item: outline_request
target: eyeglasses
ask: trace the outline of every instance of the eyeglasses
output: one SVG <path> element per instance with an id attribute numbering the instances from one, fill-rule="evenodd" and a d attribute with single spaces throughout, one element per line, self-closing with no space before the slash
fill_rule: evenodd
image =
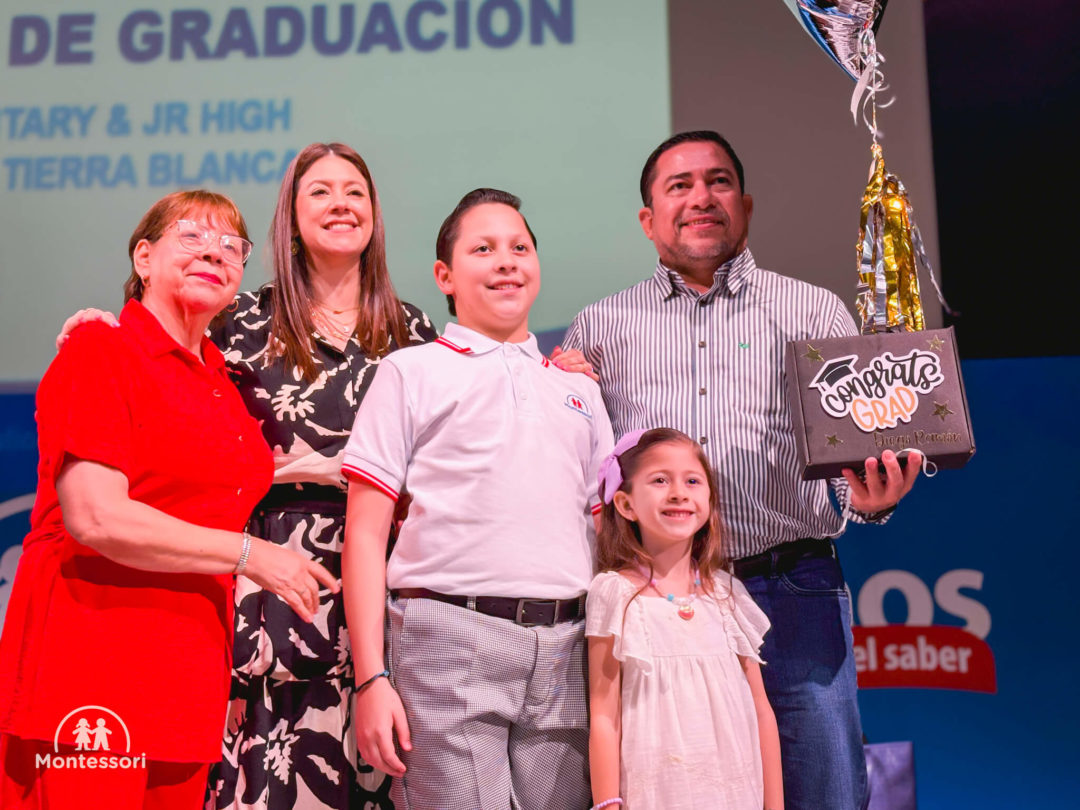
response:
<path id="1" fill-rule="evenodd" d="M 194 221 L 181 219 L 176 221 L 175 225 L 179 242 L 182 247 L 193 252 L 200 252 L 210 248 L 216 235 L 220 245 L 223 261 L 236 265 L 243 265 L 250 256 L 253 246 L 251 242 L 239 236 L 228 234 L 220 234 Z"/>

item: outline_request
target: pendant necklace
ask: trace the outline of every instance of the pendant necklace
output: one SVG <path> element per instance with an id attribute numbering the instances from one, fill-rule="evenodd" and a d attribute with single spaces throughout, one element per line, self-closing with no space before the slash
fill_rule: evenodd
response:
<path id="1" fill-rule="evenodd" d="M 655 578 L 649 579 L 649 584 L 656 593 L 677 606 L 677 613 L 680 618 L 687 621 L 693 618 L 695 612 L 693 604 L 697 596 L 697 590 L 700 585 L 700 577 L 696 569 L 692 569 L 693 584 L 689 595 L 681 597 L 677 597 L 672 593 L 665 593 L 659 589 L 658 585 Z"/>
<path id="2" fill-rule="evenodd" d="M 338 314 L 338 310 L 330 310 L 322 305 L 317 305 L 313 313 L 316 324 L 329 332 L 330 336 L 339 340 L 348 341 L 356 331 L 356 321 L 354 318 L 351 323 L 342 323 L 329 316 L 328 311 Z M 344 309 L 343 313 L 349 311 Z"/>

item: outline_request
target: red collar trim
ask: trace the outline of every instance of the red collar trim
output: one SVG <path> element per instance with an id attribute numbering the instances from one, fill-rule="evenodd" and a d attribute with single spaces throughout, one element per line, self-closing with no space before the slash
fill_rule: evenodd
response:
<path id="1" fill-rule="evenodd" d="M 460 354 L 473 354 L 473 350 L 469 347 L 460 346 L 443 337 L 439 337 L 433 342 L 443 345 Z"/>

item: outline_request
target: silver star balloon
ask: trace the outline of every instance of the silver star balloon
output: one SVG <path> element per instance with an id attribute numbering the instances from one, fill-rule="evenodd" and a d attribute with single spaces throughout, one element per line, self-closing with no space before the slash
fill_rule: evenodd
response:
<path id="1" fill-rule="evenodd" d="M 866 67 L 860 51 L 860 36 L 868 29 L 876 33 L 881 21 L 888 0 L 784 0 L 785 4 L 800 21 L 808 33 L 828 55 L 856 81 L 861 77 Z"/>

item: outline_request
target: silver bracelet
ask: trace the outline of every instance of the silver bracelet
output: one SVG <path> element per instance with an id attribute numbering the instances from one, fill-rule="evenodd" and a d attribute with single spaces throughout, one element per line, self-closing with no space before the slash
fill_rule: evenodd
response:
<path id="1" fill-rule="evenodd" d="M 242 532 L 243 545 L 240 556 L 234 569 L 234 574 L 240 575 L 245 570 L 250 554 L 252 543 L 252 538 L 246 530 Z"/>
<path id="2" fill-rule="evenodd" d="M 589 810 L 600 810 L 603 808 L 614 805 L 622 806 L 624 803 L 620 797 L 616 797 L 605 800 L 594 805 Z"/>

